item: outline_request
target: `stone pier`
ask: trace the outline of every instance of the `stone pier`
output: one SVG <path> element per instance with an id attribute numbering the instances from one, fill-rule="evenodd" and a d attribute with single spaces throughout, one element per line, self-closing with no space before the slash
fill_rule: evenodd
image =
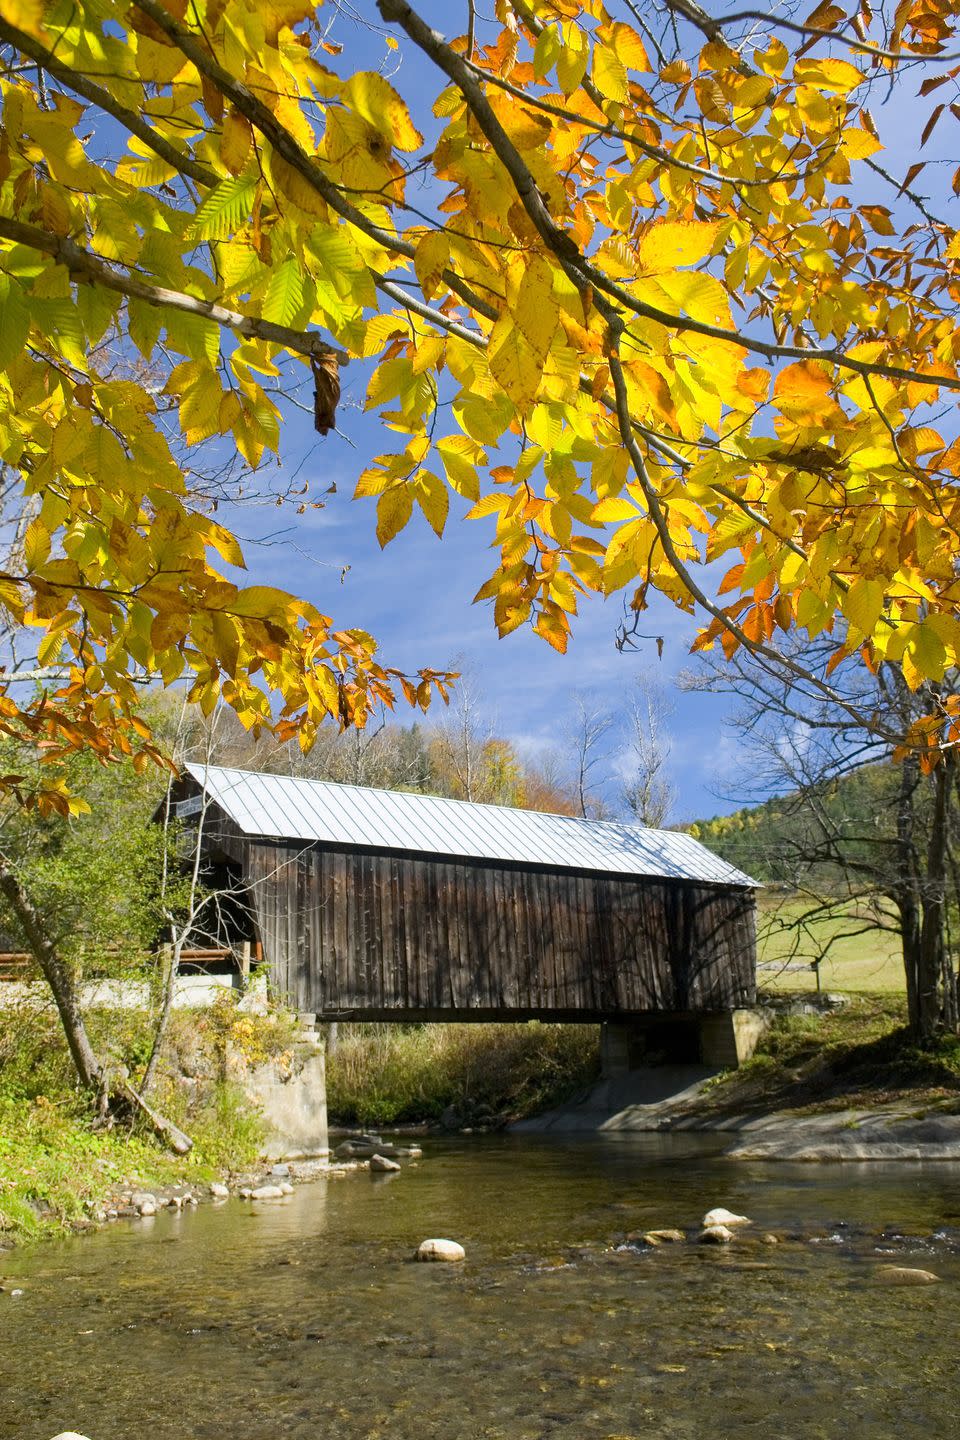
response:
<path id="1" fill-rule="evenodd" d="M 601 1067 L 603 1080 L 617 1080 L 639 1069 L 668 1065 L 699 1065 L 715 1070 L 736 1068 L 751 1058 L 769 1022 L 762 1012 L 750 1009 L 738 1009 L 733 1011 L 697 1016 L 660 1016 L 642 1017 L 626 1023 L 604 1023 L 601 1028 Z"/>

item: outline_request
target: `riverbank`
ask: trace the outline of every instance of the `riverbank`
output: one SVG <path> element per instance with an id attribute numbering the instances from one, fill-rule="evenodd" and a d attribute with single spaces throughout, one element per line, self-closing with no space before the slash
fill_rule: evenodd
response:
<path id="1" fill-rule="evenodd" d="M 297 1048 L 296 1019 L 284 1012 L 248 1013 L 226 995 L 222 1002 L 200 1011 L 179 1011 L 174 1016 L 152 1103 L 194 1142 L 188 1156 L 173 1156 L 147 1130 L 122 1124 L 100 1129 L 93 1121 L 88 1098 L 78 1091 L 56 1016 L 31 1004 L 6 1008 L 0 1038 L 0 1246 L 95 1227 L 110 1211 L 125 1209 L 130 1194 L 148 1194 L 169 1199 L 208 1196 L 209 1188 L 255 1168 L 264 1147 L 264 1124 L 235 1078 L 239 1059 L 255 1066 L 270 1061 L 281 1069 Z M 145 1062 L 152 1031 L 145 1011 L 88 1011 L 87 1024 L 100 1052 L 136 1076 Z"/>

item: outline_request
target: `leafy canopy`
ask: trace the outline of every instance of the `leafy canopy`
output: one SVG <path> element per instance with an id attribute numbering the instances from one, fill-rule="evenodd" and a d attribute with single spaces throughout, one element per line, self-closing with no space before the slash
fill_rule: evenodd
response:
<path id="1" fill-rule="evenodd" d="M 441 535 L 453 493 L 494 530 L 499 561 L 482 591 L 502 635 L 526 624 L 563 651 L 582 594 L 623 592 L 637 616 L 653 589 L 706 619 L 698 644 L 777 655 L 777 634 L 830 635 L 837 658 L 900 665 L 910 687 L 935 686 L 960 650 L 956 396 L 959 234 L 945 218 L 960 182 L 940 165 L 894 173 L 884 149 L 923 95 L 934 95 L 922 140 L 956 113 L 956 0 L 903 0 L 889 13 L 827 0 L 801 20 L 753 12 L 714 19 L 693 0 L 668 0 L 657 17 L 619 0 L 497 0 L 495 22 L 451 4 L 448 42 L 402 0 L 365 7 L 405 63 L 393 77 L 357 69 L 327 36 L 329 15 L 309 0 L 4 0 L 0 220 L 0 453 L 30 516 L 17 562 L 0 579 L 0 606 L 40 635 L 38 662 L 69 661 L 68 681 L 30 704 L 0 692 L 2 726 L 62 746 L 152 751 L 136 702 L 138 677 L 192 675 L 193 695 L 209 709 L 221 692 L 249 728 L 272 725 L 309 743 L 324 716 L 355 723 L 399 684 L 423 705 L 437 676 L 399 677 L 380 667 L 372 639 L 277 591 L 235 585 L 221 567 L 243 563 L 238 542 L 191 493 L 191 456 L 224 436 L 253 468 L 282 444 L 282 391 L 300 376 L 313 385 L 319 433 L 333 425 L 344 357 L 372 362 L 367 401 L 389 435 L 384 452 L 358 479 L 357 495 L 375 500 L 378 537 L 386 545 L 418 509 Z"/>

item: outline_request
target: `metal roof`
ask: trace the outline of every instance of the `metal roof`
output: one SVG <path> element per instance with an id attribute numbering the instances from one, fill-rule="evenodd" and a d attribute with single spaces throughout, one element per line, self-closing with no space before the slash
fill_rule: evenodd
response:
<path id="1" fill-rule="evenodd" d="M 246 836 L 420 853 L 426 855 L 530 864 L 560 869 L 676 879 L 751 888 L 757 883 L 684 833 L 452 799 L 419 793 L 394 791 L 190 763 L 185 769 Z"/>

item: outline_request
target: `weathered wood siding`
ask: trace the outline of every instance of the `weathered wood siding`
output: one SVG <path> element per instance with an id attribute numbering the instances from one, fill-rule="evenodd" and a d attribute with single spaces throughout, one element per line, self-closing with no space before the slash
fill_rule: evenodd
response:
<path id="1" fill-rule="evenodd" d="M 755 997 L 755 911 L 752 891 L 690 883 L 426 858 L 420 856 L 339 851 L 317 845 L 292 847 L 230 835 L 228 826 L 220 828 L 220 842 L 241 861 L 251 886 L 251 906 L 276 989 L 299 1010 L 361 1018 L 482 1018 L 535 1016 L 584 1019 L 655 1012 L 672 1014 L 724 1010 L 752 1003 Z"/>

